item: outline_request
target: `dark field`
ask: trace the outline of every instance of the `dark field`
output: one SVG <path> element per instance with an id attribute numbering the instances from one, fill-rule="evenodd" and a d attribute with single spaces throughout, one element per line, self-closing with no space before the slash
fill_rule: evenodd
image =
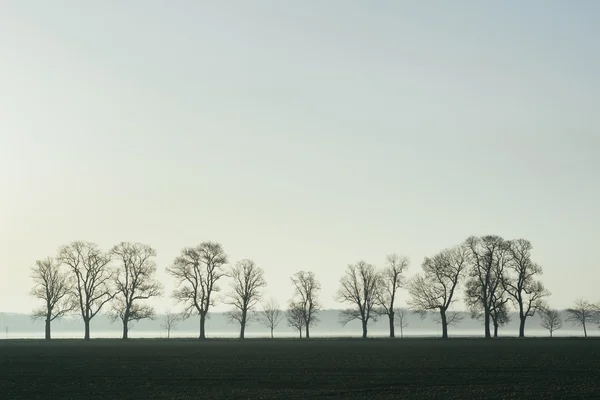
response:
<path id="1" fill-rule="evenodd" d="M 0 340 L 0 399 L 205 399 L 209 398 L 288 399 L 331 398 L 374 399 L 457 398 L 600 398 L 600 340 L 590 339 L 506 339 L 487 341 L 476 339 L 454 339 L 446 342 L 432 339 L 372 340 L 332 339 L 303 341 L 293 340 L 211 340 L 204 342 L 193 340 L 93 340 L 88 343 L 77 340 L 31 341 Z"/>

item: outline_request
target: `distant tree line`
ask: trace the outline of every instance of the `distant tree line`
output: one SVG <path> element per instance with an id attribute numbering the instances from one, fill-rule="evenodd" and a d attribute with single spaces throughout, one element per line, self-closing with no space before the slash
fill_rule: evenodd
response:
<path id="1" fill-rule="evenodd" d="M 367 337 L 369 324 L 381 318 L 389 320 L 389 337 L 396 337 L 395 328 L 400 327 L 402 336 L 407 324 L 406 311 L 397 307 L 398 291 L 403 288 L 408 291 L 407 303 L 411 311 L 424 318 L 429 312 L 437 312 L 442 338 L 447 339 L 449 327 L 458 324 L 463 318 L 452 307 L 462 293 L 473 318 L 482 320 L 485 338 L 497 337 L 499 329 L 510 321 L 510 308 L 517 311 L 519 318 L 519 337 L 525 337 L 526 320 L 539 312 L 542 326 L 552 334 L 563 325 L 559 312 L 548 307 L 546 300 L 550 295 L 539 279 L 543 269 L 531 259 L 532 244 L 525 239 L 507 240 L 495 235 L 468 238 L 462 243 L 425 258 L 418 273 L 409 280 L 405 276 L 410 260 L 405 256 L 390 254 L 381 270 L 363 260 L 348 265 L 334 299 L 349 306 L 341 312 L 339 323 L 344 325 L 353 320 L 360 321 L 363 339 Z M 31 294 L 42 301 L 41 307 L 33 311 L 33 317 L 45 320 L 45 339 L 51 339 L 51 321 L 74 312 L 80 316 L 84 324 L 84 339 L 90 339 L 90 322 L 103 308 L 112 319 L 122 322 L 124 340 L 135 321 L 156 318 L 155 310 L 146 304 L 146 300 L 163 295 L 163 286 L 156 278 L 156 250 L 146 244 L 122 242 L 105 252 L 92 242 L 76 241 L 59 248 L 56 256 L 36 261 L 32 269 L 34 284 Z M 169 335 L 180 321 L 193 315 L 199 316 L 199 339 L 206 339 L 205 321 L 217 300 L 230 306 L 229 319 L 240 325 L 240 338 L 245 338 L 245 328 L 254 319 L 268 328 L 272 337 L 277 326 L 285 320 L 289 326 L 297 330 L 300 338 L 310 338 L 310 329 L 317 324 L 322 306 L 320 300 L 321 285 L 314 273 L 309 271 L 297 271 L 291 278 L 293 292 L 284 311 L 273 298 L 262 304 L 267 284 L 263 269 L 250 259 L 243 259 L 231 264 L 221 244 L 208 241 L 184 249 L 165 270 L 175 281 L 176 285 L 171 297 L 185 309 L 180 315 L 167 311 L 162 324 Z M 600 307 L 579 299 L 573 308 L 567 310 L 569 322 L 582 327 L 586 337 L 589 324 L 600 323 Z M 221 295 L 221 281 L 228 279 L 229 290 Z"/>

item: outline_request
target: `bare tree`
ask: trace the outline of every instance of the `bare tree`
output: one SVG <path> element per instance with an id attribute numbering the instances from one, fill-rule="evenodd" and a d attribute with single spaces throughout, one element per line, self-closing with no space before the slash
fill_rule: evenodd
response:
<path id="1" fill-rule="evenodd" d="M 492 318 L 491 314 L 494 307 L 494 299 L 498 300 L 502 297 L 497 292 L 503 290 L 502 282 L 504 274 L 504 270 L 509 255 L 507 242 L 499 236 L 491 235 L 480 237 L 470 237 L 464 242 L 467 250 L 469 269 L 469 279 L 466 286 L 466 303 L 474 315 L 478 314 L 480 309 L 484 319 L 485 338 L 491 338 L 490 323 Z"/>
<path id="2" fill-rule="evenodd" d="M 251 312 L 262 297 L 262 291 L 266 286 L 266 282 L 264 278 L 264 272 L 262 268 L 257 267 L 253 260 L 245 259 L 238 262 L 232 269 L 230 275 L 232 279 L 232 291 L 229 295 L 226 303 L 234 307 L 232 311 L 228 313 L 231 320 L 236 321 L 240 324 L 240 339 L 244 339 L 246 326 L 251 318 Z"/>
<path id="3" fill-rule="evenodd" d="M 395 324 L 400 328 L 401 338 L 405 337 L 404 336 L 403 334 L 405 327 L 406 329 L 409 325 L 408 318 L 407 319 L 408 311 L 403 308 L 397 308 L 395 311 Z"/>
<path id="4" fill-rule="evenodd" d="M 61 317 L 73 310 L 75 306 L 70 296 L 72 289 L 68 274 L 62 270 L 60 264 L 54 259 L 49 257 L 42 260 L 37 260 L 35 265 L 32 269 L 32 278 L 34 282 L 34 286 L 31 291 L 31 295 L 43 301 L 44 305 L 39 308 L 34 310 L 32 314 L 32 318 L 43 318 L 45 321 L 45 340 L 51 340 L 51 322 L 56 319 Z"/>
<path id="5" fill-rule="evenodd" d="M 263 304 L 263 311 L 256 314 L 259 322 L 270 329 L 271 338 L 274 338 L 274 330 L 279 324 L 283 318 L 283 314 L 276 300 L 272 298 L 267 303 Z"/>
<path id="6" fill-rule="evenodd" d="M 321 284 L 317 281 L 313 272 L 300 271 L 293 275 L 291 279 L 294 286 L 294 295 L 291 302 L 301 307 L 304 323 L 303 325 L 305 329 L 307 339 L 310 339 L 310 327 L 318 322 L 318 314 L 321 309 L 321 305 L 318 296 L 321 289 Z"/>
<path id="7" fill-rule="evenodd" d="M 90 340 L 90 322 L 106 304 L 114 298 L 115 292 L 111 286 L 113 275 L 110 267 L 111 255 L 100 250 L 96 243 L 77 241 L 61 247 L 57 258 L 60 263 L 67 265 L 70 270 L 73 300 L 79 309 L 85 328 L 84 339 Z"/>
<path id="8" fill-rule="evenodd" d="M 416 275 L 409 283 L 409 292 L 411 299 L 408 303 L 413 310 L 421 314 L 422 319 L 427 311 L 435 311 L 439 312 L 442 329 L 442 338 L 448 339 L 448 326 L 450 325 L 447 314 L 449 307 L 455 302 L 456 298 L 455 293 L 467 266 L 467 256 L 465 247 L 458 246 L 451 249 L 444 250 L 431 258 L 425 258 L 422 266 L 423 272 Z"/>
<path id="9" fill-rule="evenodd" d="M 286 312 L 287 321 L 289 326 L 298 330 L 300 339 L 302 339 L 302 332 L 305 326 L 305 318 L 304 305 L 299 302 L 291 302 L 287 311 Z"/>
<path id="10" fill-rule="evenodd" d="M 497 339 L 499 332 L 499 327 L 507 325 L 511 320 L 508 305 L 510 299 L 504 295 L 506 293 L 501 293 L 498 295 L 494 295 L 492 298 L 492 305 L 490 311 L 490 315 L 492 323 L 494 328 L 493 337 Z"/>
<path id="11" fill-rule="evenodd" d="M 389 320 L 389 332 L 390 338 L 394 338 L 395 334 L 394 323 L 395 309 L 394 309 L 397 291 L 404 286 L 405 282 L 403 274 L 409 265 L 409 261 L 407 257 L 392 254 L 387 256 L 387 265 L 381 274 L 380 288 L 377 292 L 377 302 L 381 307 L 379 314 L 387 315 Z"/>
<path id="12" fill-rule="evenodd" d="M 540 325 L 544 328 L 548 330 L 552 339 L 554 331 L 561 329 L 563 326 L 563 322 L 559 312 L 556 310 L 547 308 L 549 309 L 541 309 L 540 314 L 541 320 Z"/>
<path id="13" fill-rule="evenodd" d="M 180 314 L 171 312 L 171 310 L 167 310 L 164 316 L 163 317 L 163 321 L 161 325 L 161 327 L 167 330 L 167 338 L 170 338 L 170 334 L 171 330 L 174 330 L 182 320 L 182 316 Z"/>
<path id="14" fill-rule="evenodd" d="M 362 337 L 366 339 L 368 330 L 368 324 L 369 320 L 377 320 L 377 314 L 373 311 L 377 305 L 377 293 L 380 288 L 380 277 L 375 270 L 374 266 L 363 261 L 359 261 L 356 265 L 348 265 L 346 273 L 340 281 L 340 288 L 335 299 L 342 303 L 349 303 L 356 307 L 344 310 L 340 314 L 340 323 L 344 325 L 353 320 L 357 319 L 361 321 L 362 327 Z"/>
<path id="15" fill-rule="evenodd" d="M 206 339 L 205 323 L 210 307 L 214 305 L 214 296 L 219 290 L 217 283 L 225 274 L 222 267 L 227 263 L 227 257 L 220 244 L 212 242 L 203 242 L 199 246 L 184 248 L 171 266 L 167 268 L 167 272 L 177 280 L 177 287 L 173 294 L 175 300 L 185 305 L 184 317 L 188 317 L 196 311 L 200 317 L 200 339 Z"/>
<path id="16" fill-rule="evenodd" d="M 566 310 L 569 316 L 566 321 L 570 322 L 575 326 L 582 326 L 584 331 L 584 335 L 587 339 L 587 323 L 598 323 L 600 311 L 598 306 L 587 301 L 581 299 L 576 301 L 574 307 Z"/>
<path id="17" fill-rule="evenodd" d="M 550 295 L 541 282 L 536 280 L 536 276 L 543 274 L 541 266 L 532 262 L 531 257 L 532 244 L 527 240 L 520 239 L 509 241 L 509 248 L 510 258 L 507 266 L 507 270 L 503 280 L 503 284 L 506 291 L 519 313 L 520 322 L 519 329 L 519 337 L 525 337 L 525 329 L 526 319 L 535 315 L 535 312 L 544 308 L 544 298 Z"/>
<path id="18" fill-rule="evenodd" d="M 133 322 L 145 319 L 155 319 L 155 311 L 150 305 L 140 304 L 140 302 L 162 294 L 162 285 L 155 277 L 157 268 L 155 260 L 156 250 L 150 246 L 139 243 L 122 242 L 112 248 L 111 253 L 114 260 L 118 262 L 113 279 L 113 284 L 116 290 L 116 294 L 110 314 L 113 320 L 119 319 L 123 325 L 122 339 L 127 339 L 129 330 Z"/>

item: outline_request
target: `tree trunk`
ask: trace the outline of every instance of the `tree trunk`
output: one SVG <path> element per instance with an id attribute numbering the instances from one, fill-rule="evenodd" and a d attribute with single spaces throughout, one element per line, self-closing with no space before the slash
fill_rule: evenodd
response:
<path id="1" fill-rule="evenodd" d="M 245 313 L 242 313 L 242 316 L 240 324 L 240 339 L 244 339 L 245 337 L 246 318 L 246 317 Z"/>
<path id="2" fill-rule="evenodd" d="M 85 326 L 84 340 L 89 340 L 90 338 L 90 319 L 84 319 L 84 328 Z"/>
<path id="3" fill-rule="evenodd" d="M 367 338 L 367 321 L 363 319 L 362 322 L 362 338 Z"/>
<path id="4" fill-rule="evenodd" d="M 552 339 L 553 335 L 553 330 L 552 329 L 548 330 L 550 331 L 550 336 Z"/>
<path id="5" fill-rule="evenodd" d="M 393 310 L 390 310 L 389 317 L 389 324 L 390 338 L 395 338 L 395 333 L 394 318 L 394 314 Z"/>
<path id="6" fill-rule="evenodd" d="M 274 332 L 273 334 L 274 328 L 271 326 L 270 330 L 271 334 L 271 339 L 275 338 L 274 337 Z"/>
<path id="7" fill-rule="evenodd" d="M 521 314 L 520 319 L 519 334 L 519 338 L 524 338 L 525 336 L 525 330 L 526 316 L 522 315 Z"/>
<path id="8" fill-rule="evenodd" d="M 205 328 L 206 313 L 205 312 L 201 312 L 203 313 L 200 313 L 200 334 L 199 339 L 206 339 Z"/>
<path id="9" fill-rule="evenodd" d="M 50 340 L 51 338 L 51 321 L 49 316 L 48 315 L 45 321 L 45 338 L 46 340 Z"/>
<path id="10" fill-rule="evenodd" d="M 123 322 L 123 334 L 122 339 L 128 339 L 128 321 L 124 319 Z"/>
<path id="11" fill-rule="evenodd" d="M 442 327 L 442 339 L 448 339 L 448 327 L 447 318 L 445 310 L 440 310 L 441 321 Z"/>
<path id="12" fill-rule="evenodd" d="M 309 339 L 310 337 L 309 323 L 307 321 L 305 329 L 306 335 L 305 334 L 306 339 Z"/>
<path id="13" fill-rule="evenodd" d="M 583 322 L 582 326 L 583 324 L 584 333 L 584 337 L 587 338 L 587 331 L 585 322 Z"/>
<path id="14" fill-rule="evenodd" d="M 491 338 L 490 325 L 490 312 L 488 308 L 487 307 L 484 311 L 484 321 L 485 337 L 486 339 L 490 339 Z"/>
<path id="15" fill-rule="evenodd" d="M 494 323 L 494 338 L 497 338 L 498 337 L 498 333 L 499 325 L 496 323 Z"/>
<path id="16" fill-rule="evenodd" d="M 167 329 L 167 338 L 170 339 L 170 332 L 171 328 L 169 326 Z"/>
<path id="17" fill-rule="evenodd" d="M 302 328 L 300 328 L 299 331 L 299 338 L 302 339 Z"/>

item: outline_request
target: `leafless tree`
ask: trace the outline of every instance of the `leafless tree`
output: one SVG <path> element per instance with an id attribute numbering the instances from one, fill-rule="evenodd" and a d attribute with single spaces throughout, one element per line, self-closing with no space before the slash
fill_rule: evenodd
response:
<path id="1" fill-rule="evenodd" d="M 163 286 L 155 277 L 157 268 L 155 260 L 156 252 L 151 246 L 139 243 L 122 242 L 111 249 L 111 254 L 114 260 L 118 263 L 112 280 L 116 291 L 110 314 L 113 320 L 119 319 L 123 325 L 122 339 L 127 339 L 129 330 L 134 322 L 144 319 L 155 319 L 155 310 L 150 306 L 139 302 L 161 295 Z"/>
<path id="2" fill-rule="evenodd" d="M 164 316 L 163 317 L 163 321 L 161 325 L 161 327 L 167 330 L 167 338 L 170 338 L 170 334 L 171 330 L 174 330 L 182 320 L 182 316 L 181 315 L 177 313 L 173 313 L 171 310 L 167 310 Z"/>
<path id="3" fill-rule="evenodd" d="M 270 329 L 271 338 L 274 338 L 274 330 L 279 324 L 283 318 L 283 314 L 280 309 L 279 305 L 275 299 L 271 299 L 263 305 L 263 311 L 257 313 L 257 318 L 259 322 Z"/>
<path id="4" fill-rule="evenodd" d="M 214 295 L 220 290 L 216 283 L 226 274 L 223 270 L 224 266 L 227 262 L 227 257 L 220 244 L 212 242 L 204 242 L 195 247 L 184 248 L 171 266 L 167 268 L 167 272 L 177 280 L 177 287 L 173 294 L 175 300 L 185 305 L 184 317 L 188 317 L 196 311 L 200 317 L 200 339 L 206 339 L 205 328 L 205 323 L 210 307 L 214 305 Z"/>
<path id="5" fill-rule="evenodd" d="M 408 303 L 413 310 L 420 313 L 423 318 L 427 311 L 437 311 L 440 315 L 440 323 L 442 327 L 442 338 L 448 339 L 448 326 L 450 325 L 447 314 L 449 307 L 455 302 L 456 298 L 455 293 L 467 266 L 467 256 L 465 247 L 458 246 L 451 249 L 447 249 L 442 251 L 431 258 L 426 258 L 422 265 L 423 272 L 416 275 L 410 282 L 408 286 L 411 298 Z"/>
<path id="6" fill-rule="evenodd" d="M 79 241 L 60 247 L 57 259 L 60 263 L 69 266 L 73 300 L 77 305 L 84 323 L 85 329 L 84 339 L 90 340 L 90 322 L 106 304 L 114 298 L 115 292 L 111 285 L 113 276 L 110 266 L 111 255 L 102 251 L 95 243 Z"/>
<path id="7" fill-rule="evenodd" d="M 403 308 L 397 308 L 394 313 L 396 317 L 395 320 L 395 324 L 400 328 L 401 338 L 405 337 L 404 336 L 403 334 L 405 327 L 406 329 L 409 325 L 408 318 L 407 319 L 408 314 L 407 310 Z"/>
<path id="8" fill-rule="evenodd" d="M 373 311 L 377 305 L 377 293 L 380 288 L 380 277 L 377 273 L 374 266 L 363 261 L 359 261 L 356 265 L 348 265 L 346 273 L 340 281 L 340 288 L 335 299 L 342 303 L 349 303 L 356 307 L 343 310 L 340 314 L 340 324 L 345 325 L 351 321 L 356 319 L 361 321 L 362 327 L 362 337 L 366 339 L 368 331 L 368 323 L 371 319 L 375 321 L 378 315 Z"/>
<path id="9" fill-rule="evenodd" d="M 566 310 L 569 316 L 566 321 L 570 322 L 575 326 L 582 326 L 584 331 L 584 335 L 587 339 L 587 323 L 597 323 L 599 320 L 599 316 L 600 314 L 598 306 L 587 301 L 581 299 L 576 301 L 574 307 Z"/>
<path id="10" fill-rule="evenodd" d="M 300 339 L 302 339 L 302 332 L 305 326 L 305 318 L 304 305 L 299 302 L 291 302 L 287 311 L 286 312 L 287 321 L 289 326 L 298 330 Z"/>
<path id="11" fill-rule="evenodd" d="M 507 270 L 502 281 L 506 292 L 519 312 L 520 323 L 519 328 L 519 337 L 525 337 L 525 329 L 526 319 L 535 315 L 535 312 L 545 307 L 544 298 L 548 297 L 550 294 L 536 277 L 542 274 L 542 267 L 532 262 L 531 257 L 532 244 L 527 240 L 521 239 L 509 241 L 509 250 L 510 256 L 507 266 Z"/>
<path id="12" fill-rule="evenodd" d="M 561 329 L 563 326 L 563 322 L 559 312 L 553 309 L 546 308 L 540 310 L 540 314 L 541 320 L 540 325 L 544 328 L 548 330 L 551 338 L 553 337 L 553 333 L 557 330 Z"/>
<path id="13" fill-rule="evenodd" d="M 397 291 L 405 285 L 405 279 L 403 275 L 409 265 L 409 261 L 407 257 L 392 254 L 387 256 L 387 265 L 381 274 L 380 288 L 377 292 L 377 303 L 380 305 L 379 314 L 387 315 L 389 320 L 389 334 L 391 338 L 395 337 L 394 321 L 395 313 L 394 309 Z"/>
<path id="14" fill-rule="evenodd" d="M 236 321 L 240 324 L 240 339 L 244 339 L 246 326 L 252 316 L 251 312 L 257 304 L 263 295 L 262 291 L 266 286 L 263 269 L 256 266 L 255 262 L 246 258 L 236 263 L 229 274 L 232 279 L 232 291 L 229 295 L 226 303 L 234 307 L 228 314 L 231 320 Z"/>
<path id="15" fill-rule="evenodd" d="M 469 278 L 466 285 L 466 302 L 473 314 L 477 314 L 480 308 L 484 320 L 485 338 L 491 338 L 490 324 L 495 300 L 501 299 L 497 292 L 503 290 L 502 282 L 504 274 L 504 270 L 509 257 L 508 246 L 507 242 L 499 236 L 491 235 L 480 237 L 469 237 L 464 244 L 467 250 L 467 257 L 469 268 Z"/>
<path id="16" fill-rule="evenodd" d="M 497 339 L 499 332 L 499 327 L 507 325 L 511 321 L 510 314 L 508 306 L 510 299 L 503 293 L 492 296 L 492 305 L 490 311 L 490 315 L 492 323 L 494 328 L 493 337 Z"/>
<path id="17" fill-rule="evenodd" d="M 294 295 L 291 302 L 294 304 L 299 305 L 302 310 L 305 331 L 307 340 L 310 338 L 310 327 L 318 322 L 318 314 L 321 309 L 321 304 L 318 298 L 321 288 L 321 284 L 317 281 L 313 272 L 300 271 L 293 275 L 291 279 L 294 286 Z"/>
<path id="18" fill-rule="evenodd" d="M 67 273 L 61 269 L 60 264 L 54 259 L 49 257 L 42 260 L 36 261 L 36 265 L 32 268 L 32 278 L 34 282 L 34 286 L 31 291 L 31 295 L 43 301 L 45 305 L 33 311 L 32 317 L 37 319 L 42 317 L 45 321 L 45 340 L 51 340 L 51 322 L 56 319 L 61 317 L 73 310 L 75 306 L 71 296 L 72 287 Z"/>

